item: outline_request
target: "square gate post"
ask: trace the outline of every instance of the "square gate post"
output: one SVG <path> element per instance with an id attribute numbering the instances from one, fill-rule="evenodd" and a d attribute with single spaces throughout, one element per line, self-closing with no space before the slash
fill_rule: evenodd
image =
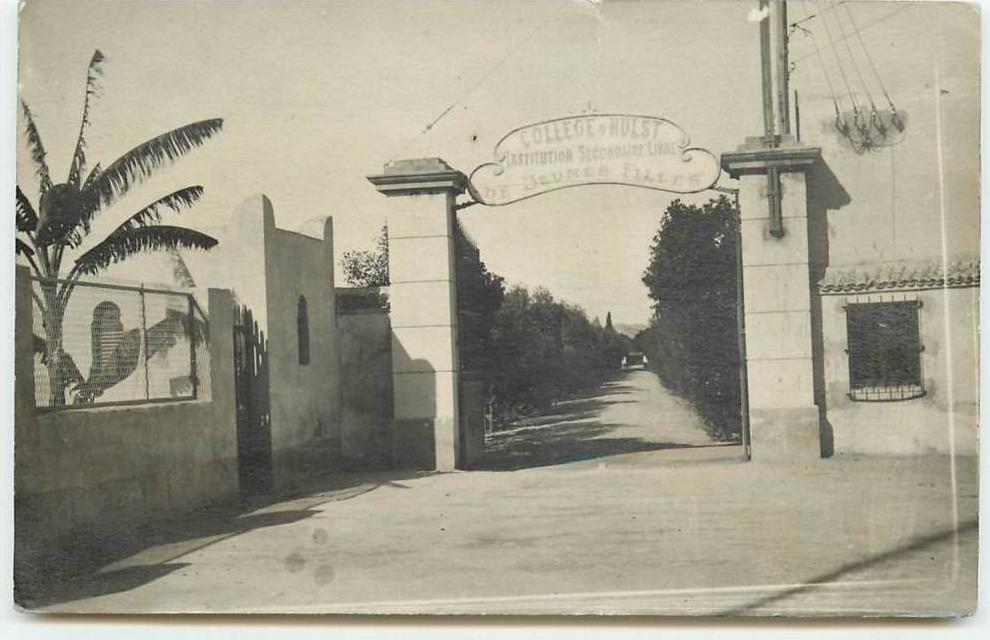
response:
<path id="1" fill-rule="evenodd" d="M 388 216 L 389 232 L 389 295 L 392 341 L 392 367 L 394 407 L 393 458 L 399 466 L 451 471 L 459 464 L 459 368 L 455 258 L 455 197 L 465 191 L 466 177 L 438 158 L 393 161 L 386 166 L 383 173 L 367 178 L 382 194 L 393 200 L 393 214 Z"/>
<path id="2" fill-rule="evenodd" d="M 722 168 L 739 181 L 743 295 L 749 419 L 752 457 L 755 461 L 798 462 L 819 459 L 821 455 L 820 408 L 816 405 L 812 290 L 814 286 L 809 249 L 807 174 L 820 160 L 820 149 L 798 146 L 785 137 L 781 147 L 767 148 L 763 139 L 755 139 L 735 152 L 722 154 Z"/>

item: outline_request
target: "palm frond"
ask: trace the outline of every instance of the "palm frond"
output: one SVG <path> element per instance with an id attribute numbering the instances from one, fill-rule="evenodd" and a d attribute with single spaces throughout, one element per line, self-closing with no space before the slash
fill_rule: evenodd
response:
<path id="1" fill-rule="evenodd" d="M 15 238 L 15 255 L 24 255 L 30 258 L 36 253 L 29 245 L 19 238 Z"/>
<path id="2" fill-rule="evenodd" d="M 89 117 L 90 101 L 91 97 L 98 97 L 100 90 L 98 82 L 99 78 L 102 74 L 102 64 L 105 59 L 104 55 L 97 48 L 92 57 L 88 69 L 85 95 L 80 128 L 69 174 L 69 182 L 79 188 L 86 166 L 86 159 L 85 150 L 86 146 L 85 135 L 86 129 L 90 123 Z"/>
<path id="3" fill-rule="evenodd" d="M 155 137 L 127 152 L 104 170 L 93 180 L 90 189 L 94 190 L 105 206 L 128 191 L 131 186 L 149 177 L 158 169 L 171 163 L 189 151 L 201 145 L 222 129 L 222 119 L 212 119 L 189 124 Z"/>
<path id="4" fill-rule="evenodd" d="M 90 224 L 93 218 L 99 211 L 101 207 L 101 201 L 98 192 L 91 187 L 102 172 L 101 165 L 97 162 L 86 178 L 80 190 L 80 198 L 78 212 L 80 228 L 75 229 L 76 233 L 67 239 L 73 247 L 78 246 L 82 236 L 87 235 L 90 231 Z"/>
<path id="5" fill-rule="evenodd" d="M 161 222 L 161 208 L 168 208 L 177 213 L 184 207 L 190 207 L 199 200 L 203 192 L 203 186 L 192 186 L 181 189 L 156 200 L 132 216 L 118 227 L 118 229 L 131 229 L 150 226 Z"/>
<path id="6" fill-rule="evenodd" d="M 17 231 L 22 232 L 32 232 L 36 229 L 38 220 L 36 211 L 18 185 L 16 188 L 16 204 L 15 208 L 16 224 Z"/>
<path id="7" fill-rule="evenodd" d="M 184 207 L 189 207 L 198 201 L 202 194 L 204 188 L 198 185 L 181 189 L 158 199 L 146 206 L 123 222 L 111 233 L 132 229 L 151 226 L 161 222 L 161 208 L 168 208 L 177 213 Z M 67 237 L 67 243 L 72 247 L 78 247 L 90 229 L 90 221 L 95 211 L 85 207 L 79 223 Z"/>
<path id="8" fill-rule="evenodd" d="M 33 119 L 32 113 L 24 100 L 21 100 L 21 106 L 26 122 L 25 131 L 30 152 L 35 165 L 36 174 L 39 176 L 40 186 L 40 191 L 44 194 L 52 185 L 49 169 L 46 160 L 46 152 L 43 145 L 37 128 Z"/>
<path id="9" fill-rule="evenodd" d="M 116 230 L 100 243 L 85 253 L 77 259 L 74 270 L 80 274 L 92 275 L 112 264 L 141 252 L 182 248 L 207 250 L 216 246 L 217 240 L 210 236 L 193 230 L 180 227 L 160 225 L 148 226 Z"/>
<path id="10" fill-rule="evenodd" d="M 87 177 L 82 186 L 81 189 L 85 191 L 89 189 L 92 185 L 95 180 L 100 174 L 102 170 L 99 161 L 94 166 L 92 170 Z"/>

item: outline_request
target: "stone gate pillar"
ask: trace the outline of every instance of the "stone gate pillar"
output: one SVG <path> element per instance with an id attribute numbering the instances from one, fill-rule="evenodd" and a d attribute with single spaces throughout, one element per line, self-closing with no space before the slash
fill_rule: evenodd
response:
<path id="1" fill-rule="evenodd" d="M 820 149 L 799 146 L 786 140 L 778 148 L 766 148 L 761 138 L 721 157 L 722 168 L 738 180 L 742 246 L 745 336 L 750 432 L 753 459 L 757 461 L 804 461 L 821 458 L 819 408 L 815 405 L 812 306 L 812 279 L 810 267 L 808 211 L 806 183 L 807 173 L 820 159 Z M 772 178 L 773 171 L 779 175 L 780 215 L 776 224 L 770 220 L 770 199 L 778 184 Z"/>
<path id="2" fill-rule="evenodd" d="M 389 234 L 390 311 L 392 338 L 392 366 L 394 407 L 393 458 L 399 466 L 451 471 L 459 461 L 459 358 L 458 352 L 455 259 L 455 197 L 465 191 L 466 177 L 438 158 L 393 161 L 386 166 L 383 173 L 368 178 L 380 192 L 393 200 L 392 213 L 388 216 Z"/>

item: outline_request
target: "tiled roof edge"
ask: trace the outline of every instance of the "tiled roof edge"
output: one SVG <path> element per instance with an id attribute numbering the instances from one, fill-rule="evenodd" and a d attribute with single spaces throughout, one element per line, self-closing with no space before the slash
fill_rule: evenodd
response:
<path id="1" fill-rule="evenodd" d="M 920 261 L 881 262 L 864 265 L 829 268 L 825 276 L 818 284 L 819 294 L 827 295 L 861 293 L 885 291 L 901 291 L 948 288 L 978 287 L 980 283 L 980 260 L 976 258 L 953 259 L 945 265 L 936 260 Z"/>

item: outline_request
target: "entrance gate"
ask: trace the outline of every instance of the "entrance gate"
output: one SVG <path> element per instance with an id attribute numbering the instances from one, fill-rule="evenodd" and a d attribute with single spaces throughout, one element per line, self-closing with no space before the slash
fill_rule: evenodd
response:
<path id="1" fill-rule="evenodd" d="M 390 299 L 393 349 L 394 445 L 399 465 L 448 471 L 465 466 L 461 425 L 461 389 L 455 264 L 456 210 L 472 204 L 500 206 L 559 189 L 588 184 L 617 184 L 683 193 L 697 193 L 714 188 L 722 169 L 738 180 L 743 336 L 746 369 L 743 404 L 752 460 L 808 461 L 820 457 L 820 420 L 824 409 L 814 356 L 813 318 L 818 302 L 809 247 L 807 181 L 821 161 L 820 149 L 801 146 L 788 136 L 776 136 L 770 146 L 764 138 L 752 138 L 736 152 L 724 154 L 711 171 L 710 152 L 688 146 L 687 136 L 667 120 L 642 116 L 605 115 L 560 119 L 514 130 L 496 145 L 495 160 L 476 169 L 470 179 L 438 158 L 393 161 L 381 173 L 368 178 L 380 193 L 394 200 L 394 215 L 389 216 Z M 467 191 L 474 200 L 458 204 L 455 199 Z"/>
<path id="2" fill-rule="evenodd" d="M 272 461 L 269 398 L 267 342 L 254 319 L 250 309 L 237 305 L 234 310 L 233 334 L 234 356 L 236 421 L 239 487 L 242 496 L 263 494 L 272 488 Z"/>

